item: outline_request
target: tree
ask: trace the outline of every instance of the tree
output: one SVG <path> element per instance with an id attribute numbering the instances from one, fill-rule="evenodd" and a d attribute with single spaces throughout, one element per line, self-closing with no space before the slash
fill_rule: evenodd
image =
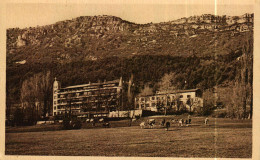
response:
<path id="1" fill-rule="evenodd" d="M 153 94 L 153 90 L 152 87 L 151 89 L 147 83 L 145 86 L 144 84 L 144 87 L 139 94 L 139 96 L 143 96 L 152 95 Z"/>
<path id="2" fill-rule="evenodd" d="M 237 75 L 234 84 L 231 88 L 232 92 L 231 100 L 227 103 L 228 115 L 233 118 L 235 117 L 240 118 L 247 118 L 248 114 L 247 105 L 251 106 L 250 107 L 249 112 L 249 118 L 252 118 L 252 114 L 253 108 L 252 104 L 253 98 L 253 90 L 252 86 L 253 78 L 253 55 L 252 50 L 253 46 L 251 40 L 247 41 L 243 48 L 243 53 L 240 59 L 240 74 Z"/>
<path id="3" fill-rule="evenodd" d="M 39 86 L 40 84 L 41 95 L 43 102 L 44 107 L 43 108 L 43 114 L 45 118 L 47 113 L 49 114 L 51 109 L 52 98 L 52 94 L 50 94 L 52 91 L 52 85 L 51 74 L 49 70 L 48 72 L 45 72 L 47 73 L 41 75 L 41 80 Z"/>
<path id="4" fill-rule="evenodd" d="M 35 117 L 35 113 L 37 118 L 39 117 L 38 113 L 41 112 L 44 118 L 45 116 L 46 118 L 47 113 L 49 113 L 51 109 L 52 97 L 52 93 L 51 95 L 52 90 L 52 86 L 51 79 L 50 71 L 46 72 L 36 74 L 29 78 L 23 81 L 21 89 L 21 94 L 20 99 L 23 106 L 24 107 L 28 107 L 32 109 L 32 117 Z M 39 104 L 43 103 L 43 107 Z"/>
<path id="5" fill-rule="evenodd" d="M 162 91 L 169 91 L 178 89 L 175 87 L 177 86 L 174 86 L 175 77 L 175 73 L 171 72 L 172 73 L 167 74 L 169 73 L 164 74 L 164 75 L 161 79 L 159 83 L 159 90 Z"/>
<path id="6" fill-rule="evenodd" d="M 241 78 L 242 84 L 244 88 L 245 92 L 244 93 L 244 100 L 243 107 L 245 111 L 244 116 L 245 119 L 246 117 L 246 105 L 248 104 L 250 105 L 249 118 L 252 119 L 253 111 L 253 43 L 251 39 L 249 39 L 244 46 L 243 51 L 243 53 L 241 63 L 242 68 L 241 71 Z"/>
<path id="7" fill-rule="evenodd" d="M 22 84 L 21 93 L 21 103 L 24 110 L 27 111 L 25 116 L 27 116 L 29 121 L 31 121 L 28 123 L 34 123 L 37 121 L 38 117 L 39 107 L 38 109 L 37 104 L 39 101 L 40 94 L 39 90 L 39 86 L 38 86 L 40 79 L 39 75 L 33 75 L 35 76 L 31 77 L 23 82 Z"/>
<path id="8" fill-rule="evenodd" d="M 191 109 L 194 103 L 194 100 L 192 98 L 188 98 L 186 102 L 187 106 L 188 104 L 190 108 L 189 111 L 190 113 L 191 111 Z"/>

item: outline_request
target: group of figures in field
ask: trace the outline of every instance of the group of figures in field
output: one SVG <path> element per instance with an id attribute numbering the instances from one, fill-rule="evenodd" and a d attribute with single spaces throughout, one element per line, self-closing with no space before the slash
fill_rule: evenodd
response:
<path id="1" fill-rule="evenodd" d="M 178 119 L 171 119 L 167 121 L 166 122 L 165 118 L 162 119 L 157 126 L 164 127 L 166 131 L 168 131 L 171 125 L 171 124 L 175 126 L 177 125 L 178 126 L 189 126 L 191 124 L 191 120 L 192 120 L 189 114 L 187 118 L 188 119 L 182 119 L 184 118 Z M 148 120 L 141 122 L 140 125 L 141 129 L 148 128 L 146 127 L 150 128 L 153 128 L 157 125 L 155 124 L 156 120 L 154 119 L 148 119 Z M 205 118 L 204 123 L 205 125 L 209 125 L 209 119 L 207 118 Z"/>

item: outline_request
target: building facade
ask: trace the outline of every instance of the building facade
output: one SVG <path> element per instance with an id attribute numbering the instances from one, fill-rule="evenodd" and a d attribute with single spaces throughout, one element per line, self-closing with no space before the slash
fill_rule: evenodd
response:
<path id="1" fill-rule="evenodd" d="M 121 105 L 122 85 L 122 78 L 117 80 L 100 82 L 98 83 L 91 83 L 66 87 L 62 88 L 60 82 L 55 79 L 53 86 L 53 116 L 61 116 L 69 113 L 74 114 L 81 114 L 100 113 L 107 114 L 111 111 L 115 111 L 117 107 Z"/>
<path id="2" fill-rule="evenodd" d="M 192 111 L 197 107 L 203 107 L 203 104 L 202 93 L 200 89 L 191 89 L 189 90 L 168 91 L 157 91 L 155 95 L 139 96 L 135 98 L 135 109 L 139 109 L 146 110 L 155 111 L 155 112 L 164 110 L 166 108 L 176 110 L 174 111 L 180 110 L 179 106 L 185 107 L 188 111 Z"/>

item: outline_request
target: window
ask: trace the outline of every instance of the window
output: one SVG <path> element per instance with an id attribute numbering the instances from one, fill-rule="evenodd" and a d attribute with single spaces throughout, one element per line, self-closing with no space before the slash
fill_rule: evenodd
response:
<path id="1" fill-rule="evenodd" d="M 145 104 L 145 107 L 150 107 L 149 104 Z"/>
<path id="2" fill-rule="evenodd" d="M 54 107 L 54 110 L 56 110 L 56 107 Z"/>
<path id="3" fill-rule="evenodd" d="M 54 101 L 54 104 L 56 104 L 56 101 Z"/>
<path id="4" fill-rule="evenodd" d="M 187 95 L 187 98 L 190 98 L 191 96 L 192 95 Z"/>
<path id="5" fill-rule="evenodd" d="M 180 95 L 180 98 L 183 98 L 183 95 Z"/>
<path id="6" fill-rule="evenodd" d="M 144 98 L 141 98 L 141 101 L 144 101 Z"/>
<path id="7" fill-rule="evenodd" d="M 155 97 L 152 97 L 152 100 L 155 100 Z"/>
<path id="8" fill-rule="evenodd" d="M 54 112 L 54 116 L 56 116 L 56 112 Z"/>
<path id="9" fill-rule="evenodd" d="M 155 107 L 157 105 L 154 103 L 152 103 L 152 107 Z"/>

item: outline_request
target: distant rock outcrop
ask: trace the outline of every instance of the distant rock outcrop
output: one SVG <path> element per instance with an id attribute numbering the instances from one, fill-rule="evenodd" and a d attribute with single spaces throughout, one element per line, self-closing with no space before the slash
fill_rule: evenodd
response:
<path id="1" fill-rule="evenodd" d="M 229 52 L 231 44 L 227 43 L 225 39 L 233 42 L 234 51 L 240 45 L 233 37 L 239 34 L 246 35 L 242 32 L 253 32 L 254 14 L 245 14 L 241 16 L 218 16 L 207 14 L 199 16 L 194 16 L 180 19 L 168 22 L 157 23 L 139 24 L 132 23 L 113 16 L 84 16 L 69 20 L 58 22 L 54 24 L 38 27 L 32 27 L 23 29 L 13 28 L 7 30 L 7 54 L 15 55 L 19 53 L 26 55 L 28 61 L 32 57 L 39 60 L 48 58 L 53 60 L 62 61 L 73 58 L 92 59 L 91 56 L 95 59 L 112 56 L 128 56 L 144 54 L 155 54 L 184 55 L 190 54 L 192 49 L 202 55 L 210 54 L 212 48 L 219 50 L 223 54 Z M 215 36 L 219 36 L 222 46 L 215 46 L 214 39 Z"/>

